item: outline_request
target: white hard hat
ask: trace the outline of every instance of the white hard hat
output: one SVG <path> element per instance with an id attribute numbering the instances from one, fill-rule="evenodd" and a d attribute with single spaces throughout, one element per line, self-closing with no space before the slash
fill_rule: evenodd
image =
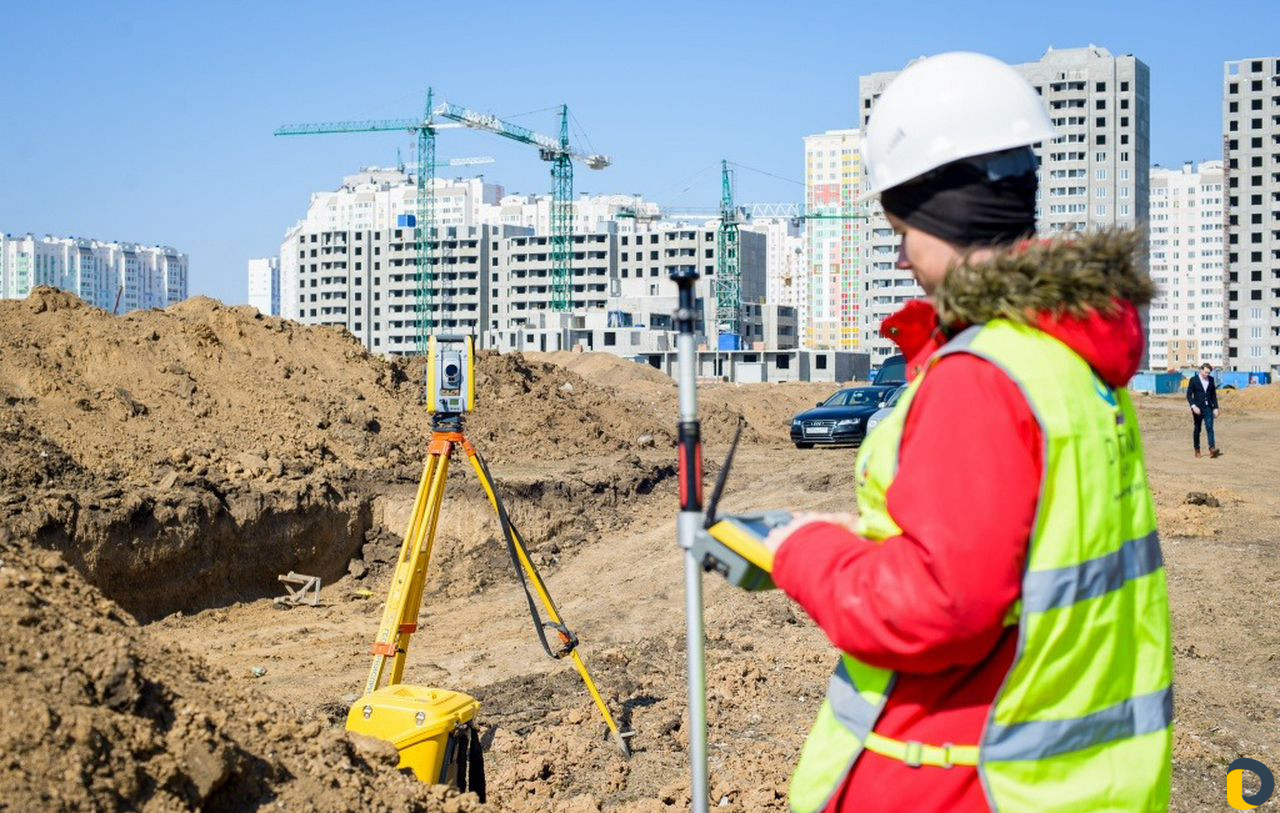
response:
<path id="1" fill-rule="evenodd" d="M 1041 98 L 1027 80 L 1002 61 L 978 53 L 952 52 L 916 61 L 893 79 L 875 104 L 861 142 L 863 170 L 869 182 L 869 197 L 957 160 L 1046 141 L 1056 136 Z"/>

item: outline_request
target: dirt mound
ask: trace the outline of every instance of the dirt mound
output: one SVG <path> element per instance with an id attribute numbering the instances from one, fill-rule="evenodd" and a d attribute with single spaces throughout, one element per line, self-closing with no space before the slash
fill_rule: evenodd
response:
<path id="1" fill-rule="evenodd" d="M 263 317 L 250 307 L 227 307 L 201 296 L 166 309 L 113 317 L 61 292 L 38 288 L 27 301 L 0 303 L 0 395 L 21 410 L 48 441 L 60 447 L 80 468 L 120 483 L 149 483 L 160 466 L 177 466 L 201 476 L 271 480 L 337 465 L 358 471 L 416 459 L 426 421 L 389 363 L 367 354 L 347 332 L 323 328 L 305 328 L 280 319 Z"/>
<path id="2" fill-rule="evenodd" d="M 1239 407 L 1247 410 L 1280 412 L 1280 383 L 1266 386 L 1253 386 L 1240 390 L 1219 390 L 1219 396 L 1225 406 Z"/>
<path id="3" fill-rule="evenodd" d="M 55 552 L 29 550 L 0 537 L 0 660 L 0 704 L 6 710 L 0 745 L 5 760 L 0 775 L 0 807 L 16 810 L 244 810 L 274 804 L 285 810 L 461 811 L 475 808 L 475 796 L 456 797 L 442 788 L 430 788 L 396 771 L 394 750 L 366 740 L 358 743 L 259 694 L 247 686 L 248 676 L 234 677 L 137 627 L 119 608 L 81 580 Z"/>
<path id="4" fill-rule="evenodd" d="M 647 364 L 638 363 L 609 353 L 597 352 L 578 352 L 559 351 L 550 353 L 527 354 L 532 357 L 564 368 L 596 384 L 633 389 L 639 386 L 648 385 L 657 389 L 666 390 L 675 389 L 674 381 L 661 371 Z"/>
<path id="5" fill-rule="evenodd" d="M 370 355 L 346 331 L 302 326 L 200 297 L 168 308 L 113 317 L 63 292 L 41 287 L 28 300 L 0 302 L 0 397 L 8 407 L 0 425 L 0 521 L 21 536 L 61 552 L 94 583 L 141 618 L 278 593 L 275 575 L 292 569 L 331 580 L 343 576 L 371 526 L 372 495 L 388 482 L 417 482 L 429 435 L 429 417 L 421 403 L 422 360 L 388 360 Z M 618 400 L 616 393 L 553 365 L 487 353 L 478 362 L 479 411 L 469 420 L 468 433 L 491 462 L 607 456 L 606 469 L 625 451 L 671 445 L 670 417 Z M 622 472 L 614 481 L 642 486 L 644 479 Z M 605 473 L 589 492 L 609 491 L 611 477 Z"/>

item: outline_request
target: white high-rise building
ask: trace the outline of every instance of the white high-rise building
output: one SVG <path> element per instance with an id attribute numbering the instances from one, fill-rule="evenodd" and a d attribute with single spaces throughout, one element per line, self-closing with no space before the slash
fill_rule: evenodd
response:
<path id="1" fill-rule="evenodd" d="M 286 232 L 279 254 L 280 315 L 309 324 L 321 317 L 320 308 L 309 307 L 311 292 L 303 291 L 299 278 L 304 268 L 310 269 L 310 247 L 300 247 L 298 237 L 334 233 L 350 234 L 350 239 L 369 239 L 365 235 L 412 232 L 417 209 L 417 192 L 414 178 L 400 169 L 367 168 L 345 178 L 338 190 L 313 194 L 306 216 Z M 487 222 L 481 214 L 503 197 L 503 187 L 475 178 L 450 181 L 436 178 L 429 184 L 436 202 L 436 223 L 440 234 L 447 234 L 450 228 L 467 230 Z M 369 258 L 352 255 L 350 271 L 367 271 L 384 263 L 381 257 Z M 372 330 L 373 320 L 362 318 L 351 325 L 360 324 L 362 332 Z M 408 341 L 407 334 L 395 338 L 397 348 Z M 352 249 L 362 255 L 365 247 L 352 245 Z M 365 308 L 363 304 L 359 307 L 363 318 Z"/>
<path id="2" fill-rule="evenodd" d="M 714 232 L 655 225 L 658 207 L 628 195 L 584 197 L 575 202 L 575 230 L 572 246 L 571 312 L 558 314 L 551 309 L 550 197 L 501 196 L 501 188 L 477 182 L 435 182 L 436 225 L 434 331 L 475 334 L 482 347 L 557 349 L 594 341 L 616 353 L 653 350 L 669 339 L 670 327 L 654 316 L 675 289 L 666 276 L 674 266 L 697 265 L 711 284 L 715 263 Z M 401 171 L 369 169 L 348 177 L 337 191 L 314 195 L 306 217 L 287 232 L 279 256 L 280 314 L 307 323 L 346 327 L 372 352 L 403 354 L 416 352 L 422 330 L 414 223 L 417 206 L 415 181 Z M 749 232 L 741 242 L 744 305 L 749 311 L 744 339 L 752 343 L 765 343 L 763 300 L 766 238 Z M 271 259 L 250 261 L 250 288 L 268 292 Z M 786 311 L 769 314 L 771 328 L 780 335 L 794 336 L 794 321 Z M 641 234 L 645 237 L 643 281 L 639 269 Z M 626 332 L 626 343 L 612 344 L 617 329 Z"/>
<path id="3" fill-rule="evenodd" d="M 15 237 L 10 235 L 0 236 L 0 298 L 17 299 L 26 297 L 35 286 L 51 286 L 74 293 L 89 304 L 113 312 L 165 307 L 187 298 L 188 257 L 172 248 L 115 242 L 107 243 L 85 238 L 37 237 L 27 234 Z"/>
<path id="4" fill-rule="evenodd" d="M 1040 162 L 1038 228 L 1042 235 L 1109 228 L 1146 228 L 1148 223 L 1149 181 L 1149 69 L 1133 55 L 1114 56 L 1104 48 L 1091 47 L 1048 51 L 1039 61 L 1014 66 L 1040 93 L 1059 136 L 1052 143 L 1036 145 L 1035 151 Z M 907 300 L 924 296 L 910 273 L 896 269 L 899 241 L 877 205 L 871 208 L 872 217 L 863 225 L 860 330 L 874 363 L 897 351 L 893 343 L 878 336 L 879 325 Z M 865 127 L 873 112 L 875 101 L 898 72 L 865 75 L 859 79 L 861 124 Z"/>
<path id="5" fill-rule="evenodd" d="M 862 349 L 864 340 L 859 316 L 862 255 L 859 251 L 862 231 L 856 215 L 864 209 L 857 202 L 862 186 L 859 129 L 829 131 L 805 137 L 807 236 L 807 272 L 801 276 L 797 297 L 802 347 L 847 350 Z"/>
<path id="6" fill-rule="evenodd" d="M 1150 172 L 1150 271 L 1159 293 L 1149 309 L 1149 347 L 1151 369 L 1180 368 L 1207 362 L 1219 367 L 1223 362 L 1226 324 L 1226 290 L 1224 280 L 1224 181 L 1222 161 L 1208 161 L 1196 167 L 1188 163 L 1178 170 L 1155 167 Z"/>
<path id="7" fill-rule="evenodd" d="M 253 259 L 248 261 L 248 304 L 256 308 L 265 315 L 281 316 L 280 260 L 277 256 L 269 258 Z"/>
<path id="8" fill-rule="evenodd" d="M 1280 56 L 1227 62 L 1224 66 L 1223 125 L 1226 187 L 1227 273 L 1227 354 L 1224 365 L 1243 371 L 1272 371 L 1280 375 Z"/>

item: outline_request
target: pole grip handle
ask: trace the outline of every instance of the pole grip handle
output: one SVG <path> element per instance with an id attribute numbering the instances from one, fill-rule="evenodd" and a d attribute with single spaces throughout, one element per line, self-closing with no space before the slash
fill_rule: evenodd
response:
<path id="1" fill-rule="evenodd" d="M 703 466 L 702 447 L 700 437 L 700 421 L 681 421 L 678 434 L 679 466 L 678 472 L 680 507 L 682 511 L 701 512 L 703 502 Z"/>

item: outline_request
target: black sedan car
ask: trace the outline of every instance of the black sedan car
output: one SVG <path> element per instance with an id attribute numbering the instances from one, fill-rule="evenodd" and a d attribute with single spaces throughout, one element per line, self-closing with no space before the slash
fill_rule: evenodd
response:
<path id="1" fill-rule="evenodd" d="M 898 386 L 868 386 L 840 390 L 814 408 L 800 413 L 793 418 L 790 431 L 791 439 L 799 449 L 812 448 L 815 444 L 836 445 L 854 445 L 860 443 L 866 434 L 866 424 L 869 417 L 881 408 L 882 403 Z"/>

